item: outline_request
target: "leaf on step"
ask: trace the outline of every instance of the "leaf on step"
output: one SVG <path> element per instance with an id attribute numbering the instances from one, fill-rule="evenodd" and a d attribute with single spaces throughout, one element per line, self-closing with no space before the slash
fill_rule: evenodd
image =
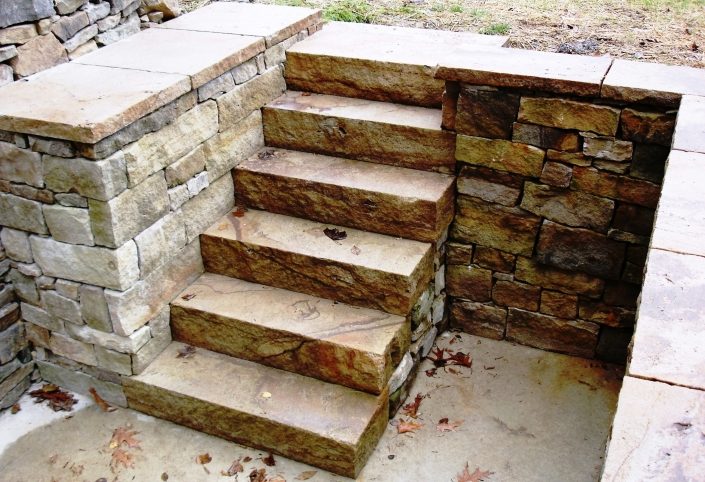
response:
<path id="1" fill-rule="evenodd" d="M 426 396 L 422 395 L 418 393 L 415 398 L 413 402 L 410 403 L 403 406 L 403 412 L 414 419 L 418 417 L 418 412 L 421 402 Z"/>
<path id="2" fill-rule="evenodd" d="M 191 358 L 196 352 L 196 348 L 190 345 L 186 345 L 184 346 L 178 350 L 178 353 L 176 358 Z"/>
<path id="3" fill-rule="evenodd" d="M 225 471 L 221 471 L 221 475 L 226 476 L 233 476 L 237 474 L 238 473 L 244 472 L 244 468 L 241 462 L 242 457 L 239 458 L 233 461 L 229 468 Z"/>
<path id="4" fill-rule="evenodd" d="M 400 419 L 397 424 L 397 431 L 399 434 L 408 433 L 413 433 L 417 430 L 424 426 L 422 424 L 417 422 L 411 421 L 407 421 Z"/>
<path id="5" fill-rule="evenodd" d="M 125 468 L 134 468 L 134 462 L 133 455 L 124 450 L 120 448 L 116 448 L 112 453 L 110 465 L 111 470 L 114 474 L 119 468 L 119 465 L 121 465 Z"/>
<path id="6" fill-rule="evenodd" d="M 21 407 L 19 403 L 16 403 L 12 405 L 11 410 L 11 414 L 13 414 L 13 415 L 21 411 Z"/>
<path id="7" fill-rule="evenodd" d="M 239 205 L 235 207 L 236 208 L 232 211 L 232 215 L 239 218 L 244 217 L 246 212 L 247 212 L 247 208 Z"/>
<path id="8" fill-rule="evenodd" d="M 472 357 L 468 354 L 462 352 L 458 352 L 451 355 L 449 359 L 454 364 L 469 368 L 473 367 L 472 366 Z"/>
<path id="9" fill-rule="evenodd" d="M 305 471 L 298 475 L 295 479 L 296 480 L 306 480 L 310 479 L 317 474 L 317 471 L 313 470 L 309 470 L 311 471 Z"/>
<path id="10" fill-rule="evenodd" d="M 203 465 L 206 464 L 210 463 L 212 460 L 212 458 L 209 453 L 202 453 L 204 454 L 199 454 L 196 458 L 196 463 Z"/>
<path id="11" fill-rule="evenodd" d="M 324 234 L 331 239 L 335 241 L 340 240 L 347 238 L 347 234 L 346 231 L 340 230 L 336 228 L 325 228 L 324 230 Z"/>
<path id="12" fill-rule="evenodd" d="M 114 430 L 109 445 L 110 449 L 120 448 L 124 443 L 129 448 L 135 448 L 139 449 L 141 442 L 135 438 L 135 435 L 139 433 L 139 432 L 132 430 L 130 425 L 119 427 Z"/>
<path id="13" fill-rule="evenodd" d="M 170 478 L 169 477 L 168 473 L 164 472 L 161 475 L 161 480 L 165 482 L 166 481 Z"/>
<path id="14" fill-rule="evenodd" d="M 248 463 L 253 460 L 252 459 L 250 456 L 245 456 L 242 461 L 244 463 Z"/>
<path id="15" fill-rule="evenodd" d="M 61 389 L 57 386 L 52 384 L 44 384 L 41 388 L 31 391 L 30 395 L 35 399 L 35 403 L 40 403 L 44 401 L 47 401 L 50 408 L 55 411 L 72 411 L 73 407 L 78 401 L 73 395 Z"/>
<path id="16" fill-rule="evenodd" d="M 260 160 L 267 160 L 272 158 L 276 156 L 276 151 L 273 149 L 265 149 L 258 153 L 257 156 Z"/>
<path id="17" fill-rule="evenodd" d="M 257 469 L 253 469 L 251 473 L 249 474 L 249 478 L 250 482 L 266 482 L 266 469 L 263 468 L 258 470 Z"/>
<path id="18" fill-rule="evenodd" d="M 463 420 L 454 421 L 450 422 L 448 418 L 442 418 L 438 423 L 436 427 L 437 431 L 442 432 L 450 432 L 455 431 L 459 426 L 463 424 Z"/>
<path id="19" fill-rule="evenodd" d="M 353 245 L 353 247 L 351 249 L 351 253 L 355 255 L 359 255 L 361 253 L 361 249 L 355 245 Z"/>
<path id="20" fill-rule="evenodd" d="M 184 295 L 180 298 L 186 301 L 189 301 L 197 296 L 193 293 L 189 293 Z"/>
<path id="21" fill-rule="evenodd" d="M 89 391 L 95 402 L 103 412 L 112 412 L 117 409 L 108 404 L 97 392 L 94 387 L 89 387 Z"/>
<path id="22" fill-rule="evenodd" d="M 276 465 L 276 462 L 273 454 L 271 453 L 269 453 L 267 457 L 262 458 L 262 462 L 266 465 L 271 467 Z"/>
<path id="23" fill-rule="evenodd" d="M 438 368 L 446 366 L 447 363 L 449 359 L 445 357 L 445 353 L 447 349 L 443 348 L 435 347 L 434 348 L 428 358 L 432 361 L 435 367 Z"/>
<path id="24" fill-rule="evenodd" d="M 478 466 L 471 474 L 469 471 L 469 466 L 467 462 L 464 469 L 464 470 L 456 475 L 457 479 L 457 482 L 479 482 L 484 480 L 488 477 L 493 474 L 493 472 L 487 471 L 481 471 Z"/>

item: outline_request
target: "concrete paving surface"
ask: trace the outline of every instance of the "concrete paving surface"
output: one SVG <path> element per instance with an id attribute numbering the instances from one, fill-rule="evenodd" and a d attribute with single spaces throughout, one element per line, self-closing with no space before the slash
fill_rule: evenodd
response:
<path id="1" fill-rule="evenodd" d="M 437 345 L 472 355 L 473 367 L 438 368 L 433 378 L 424 373 L 434 365 L 426 359 L 410 392 L 409 403 L 417 393 L 428 396 L 421 401 L 416 421 L 400 411 L 393 420 L 413 421 L 424 425 L 414 432 L 400 434 L 392 421 L 357 481 L 404 482 L 455 481 L 467 463 L 471 473 L 477 468 L 492 472 L 484 481 L 586 482 L 599 480 L 605 448 L 621 382 L 623 367 L 545 352 L 513 344 L 447 332 L 438 339 Z M 73 412 L 54 412 L 45 405 L 36 405 L 26 394 L 21 401 L 21 411 L 13 415 L 8 410 L 0 415 L 0 478 L 3 482 L 128 481 L 232 481 L 247 482 L 253 469 L 265 469 L 268 479 L 277 482 L 303 480 L 315 482 L 350 480 L 275 455 L 276 466 L 266 466 L 262 460 L 268 453 L 254 450 L 122 408 L 108 414 L 83 396 Z M 122 449 L 132 457 L 133 469 L 120 466 L 114 471 L 109 467 L 114 449 L 109 446 L 114 429 L 129 426 L 136 432 L 139 447 Z M 250 456 L 237 477 L 222 475 L 236 458 Z M 450 431 L 439 431 L 437 424 L 448 417 Z M 212 460 L 203 466 L 195 460 L 207 452 Z"/>

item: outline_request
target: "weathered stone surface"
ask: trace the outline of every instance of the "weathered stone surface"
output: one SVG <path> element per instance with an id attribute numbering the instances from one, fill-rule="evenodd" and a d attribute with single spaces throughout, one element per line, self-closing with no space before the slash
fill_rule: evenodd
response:
<path id="1" fill-rule="evenodd" d="M 198 88 L 198 93 L 199 103 L 210 99 L 215 99 L 232 90 L 236 85 L 231 72 L 231 70 L 211 80 Z M 256 74 L 256 67 L 255 72 Z"/>
<path id="2" fill-rule="evenodd" d="M 483 302 L 490 301 L 491 297 L 492 283 L 492 271 L 473 266 L 449 265 L 446 271 L 446 287 L 449 295 L 469 300 Z"/>
<path id="3" fill-rule="evenodd" d="M 91 24 L 96 22 L 106 17 L 110 14 L 110 3 L 106 1 L 102 1 L 99 3 L 88 3 L 84 4 L 81 10 L 85 11 Z"/>
<path id="4" fill-rule="evenodd" d="M 0 4 L 0 28 L 4 28 L 13 25 L 38 20 L 55 14 L 51 0 L 14 0 Z"/>
<path id="5" fill-rule="evenodd" d="M 27 380 L 29 380 L 33 370 L 33 363 L 27 363 L 19 367 L 12 373 L 7 376 L 4 380 L 0 378 L 0 409 L 7 408 L 13 404 L 8 404 L 8 395 L 11 394 L 18 385 L 28 386 Z"/>
<path id="6" fill-rule="evenodd" d="M 17 196 L 22 198 L 49 204 L 54 203 L 53 193 L 46 189 L 39 189 L 23 184 L 11 184 L 10 187 L 9 192 Z"/>
<path id="7" fill-rule="evenodd" d="M 563 318 L 571 319 L 576 317 L 578 313 L 578 296 L 554 291 L 543 290 L 541 293 L 540 309 L 541 313 L 558 317 Z"/>
<path id="8" fill-rule="evenodd" d="M 178 0 L 142 0 L 141 5 L 148 13 L 158 13 L 162 14 L 162 18 L 171 19 L 179 16 L 182 12 Z M 152 19 L 151 15 L 149 19 Z"/>
<path id="9" fill-rule="evenodd" d="M 204 147 L 204 153 L 206 157 L 206 166 L 210 183 L 213 183 L 224 175 L 228 173 L 238 164 L 252 155 L 265 144 L 262 129 L 262 114 L 257 110 L 231 128 L 217 134 L 207 141 Z"/>
<path id="10" fill-rule="evenodd" d="M 33 236 L 30 240 L 35 259 L 41 268 L 45 275 L 123 290 L 132 285 L 139 277 L 137 253 L 136 245 L 131 241 L 116 249 L 112 249 L 65 244 L 50 239 Z"/>
<path id="11" fill-rule="evenodd" d="M 170 258 L 174 252 L 175 253 L 182 249 L 186 244 L 186 237 L 184 224 L 180 214 L 172 213 L 157 221 L 134 238 L 139 253 L 141 278 L 144 278 L 155 269 Z"/>
<path id="12" fill-rule="evenodd" d="M 450 264 L 467 265 L 471 264 L 473 256 L 473 245 L 466 245 L 449 242 L 446 246 L 447 253 L 446 254 L 446 263 Z"/>
<path id="13" fill-rule="evenodd" d="M 590 166 L 592 163 L 592 159 L 588 158 L 582 153 L 567 153 L 553 150 L 549 149 L 547 152 L 547 159 L 550 161 L 556 161 L 573 165 L 582 166 Z"/>
<path id="14" fill-rule="evenodd" d="M 451 326 L 470 334 L 498 340 L 504 338 L 504 333 L 506 325 L 506 319 L 507 313 L 505 309 L 479 303 L 457 300 L 453 300 L 450 310 Z"/>
<path id="15" fill-rule="evenodd" d="M 169 307 L 166 307 L 157 318 L 166 320 L 165 325 L 166 329 L 159 333 L 152 332 L 153 336 L 136 354 L 132 355 L 132 370 L 134 374 L 139 374 L 143 372 L 159 354 L 163 352 L 172 341 L 171 333 L 169 327 Z"/>
<path id="16" fill-rule="evenodd" d="M 205 274 L 182 293 L 196 296 L 185 300 L 179 296 L 173 301 L 171 323 L 173 336 L 177 340 L 211 350 L 372 393 L 382 393 L 400 356 L 408 350 L 409 328 L 405 318 L 372 310 L 356 308 L 327 300 L 211 274 Z"/>
<path id="17" fill-rule="evenodd" d="M 584 132 L 584 138 L 583 151 L 585 155 L 601 159 L 619 162 L 631 161 L 633 152 L 633 146 L 632 142 L 622 141 L 612 138 L 598 137 Z"/>
<path id="18" fill-rule="evenodd" d="M 38 202 L 26 199 L 16 196 L 10 194 L 0 193 L 0 225 L 40 234 L 49 234 L 42 214 L 42 205 Z"/>
<path id="19" fill-rule="evenodd" d="M 56 292 L 62 296 L 75 300 L 79 300 L 79 288 L 82 284 L 71 281 L 65 280 L 56 280 L 55 284 L 55 288 Z"/>
<path id="20" fill-rule="evenodd" d="M 474 263 L 480 266 L 494 271 L 507 272 L 513 272 L 516 256 L 499 250 L 478 245 L 475 249 L 475 253 L 473 259 Z"/>
<path id="21" fill-rule="evenodd" d="M 586 300 L 581 300 L 579 304 L 579 318 L 615 328 L 624 328 L 633 326 L 635 319 L 635 312 L 626 308 L 614 306 L 609 306 L 603 303 Z"/>
<path id="22" fill-rule="evenodd" d="M 140 350 L 150 339 L 150 330 L 148 326 L 144 326 L 127 336 L 123 336 L 112 333 L 107 333 L 84 325 L 80 326 L 76 325 L 67 325 L 67 332 L 74 338 L 88 344 L 98 346 L 121 353 L 128 354 L 133 354 Z"/>
<path id="23" fill-rule="evenodd" d="M 97 361 L 93 346 L 71 338 L 67 336 L 54 332 L 51 336 L 49 343 L 49 349 L 56 354 L 89 366 L 97 366 Z"/>
<path id="24" fill-rule="evenodd" d="M 304 95 L 299 92 L 288 92 L 263 109 L 265 139 L 268 145 L 296 150 L 314 152 L 418 169 L 445 172 L 454 172 L 455 162 L 455 135 L 441 129 L 441 112 L 433 109 L 316 94 Z"/>
<path id="25" fill-rule="evenodd" d="M 299 375 L 203 350 L 185 362 L 176 358 L 177 353 L 184 345 L 174 342 L 142 374 L 123 381 L 130 407 L 233 440 L 239 440 L 255 446 L 273 448 L 287 457 L 303 461 L 346 476 L 355 477 L 384 431 L 388 418 L 388 392 L 379 397 Z M 241 396 L 233 397 L 223 390 L 222 377 L 239 380 Z M 266 414 L 262 406 L 262 391 L 272 394 L 266 402 Z M 308 407 L 305 412 L 290 409 L 294 406 Z"/>
<path id="26" fill-rule="evenodd" d="M 543 150 L 524 144 L 501 140 L 496 140 L 458 135 L 455 155 L 457 160 L 471 164 L 487 167 L 498 170 L 534 177 L 540 177 L 545 154 Z"/>
<path id="27" fill-rule="evenodd" d="M 60 194 L 57 194 L 54 196 L 56 201 L 63 206 L 72 207 L 88 208 L 87 199 L 77 194 L 71 193 L 64 193 Z"/>
<path id="28" fill-rule="evenodd" d="M 4 64 L 0 64 L 0 86 L 8 84 L 14 81 L 14 73 L 12 67 Z"/>
<path id="29" fill-rule="evenodd" d="M 244 118 L 250 115 L 254 110 L 258 110 L 265 105 L 279 97 L 286 89 L 281 67 L 277 66 L 268 70 L 261 75 L 236 87 L 226 94 L 217 99 L 221 131 L 234 126 Z"/>
<path id="30" fill-rule="evenodd" d="M 634 145 L 634 152 L 629 174 L 633 177 L 650 181 L 659 184 L 663 181 L 666 161 L 670 152 L 668 147 L 654 145 L 640 144 Z"/>
<path id="31" fill-rule="evenodd" d="M 629 141 L 643 143 L 658 144 L 663 146 L 670 147 L 676 120 L 675 114 L 671 113 L 666 113 L 646 112 L 628 108 L 622 111 L 620 121 L 621 133 L 621 137 Z M 681 103 L 681 117 L 684 105 Z"/>
<path id="32" fill-rule="evenodd" d="M 476 167 L 467 165 L 463 165 L 460 171 L 457 181 L 457 188 L 459 193 L 482 199 L 489 202 L 510 206 L 516 205 L 520 197 L 523 184 L 523 179 L 519 176 L 483 167 Z"/>
<path id="33" fill-rule="evenodd" d="M 68 61 L 67 55 L 65 50 L 59 41 L 52 34 L 36 37 L 17 48 L 17 56 L 10 60 L 10 64 L 14 70 L 15 74 L 21 77 L 25 77 Z"/>
<path id="34" fill-rule="evenodd" d="M 593 163 L 594 167 L 601 170 L 611 172 L 617 174 L 627 174 L 630 169 L 630 165 L 628 162 L 618 161 L 608 161 L 599 159 L 595 159 Z"/>
<path id="35" fill-rule="evenodd" d="M 106 349 L 96 344 L 95 350 L 97 361 L 99 367 L 108 370 L 124 375 L 132 375 L 132 361 L 129 355 Z"/>
<path id="36" fill-rule="evenodd" d="M 230 73 L 234 81 L 237 85 L 241 84 L 253 78 L 258 72 L 257 59 L 250 59 L 231 70 Z M 262 71 L 264 73 L 264 67 Z"/>
<path id="37" fill-rule="evenodd" d="M 44 186 L 41 158 L 39 154 L 30 151 L 26 149 L 22 149 L 13 144 L 5 142 L 0 142 L 0 179 L 32 185 L 40 188 Z"/>
<path id="38" fill-rule="evenodd" d="M 157 132 L 148 134 L 124 149 L 127 170 L 130 187 L 135 186 L 155 172 L 178 160 L 218 132 L 218 110 L 215 101 L 209 101 L 197 106 Z"/>
<path id="39" fill-rule="evenodd" d="M 101 397 L 109 403 L 117 406 L 126 407 L 127 403 L 121 386 L 117 384 L 98 379 L 85 373 L 66 368 L 50 363 L 42 361 L 37 362 L 42 378 L 49 383 L 53 383 L 66 389 L 88 396 L 90 396 L 90 388 L 94 388 Z"/>
<path id="40" fill-rule="evenodd" d="M 12 303 L 4 305 L 0 309 L 0 331 L 3 331 L 7 328 L 14 323 L 19 320 L 20 316 L 20 308 L 18 303 Z M 0 376 L 0 380 L 2 379 Z"/>
<path id="41" fill-rule="evenodd" d="M 6 364 L 16 357 L 17 353 L 25 347 L 26 343 L 23 326 L 21 323 L 16 323 L 8 328 L 0 332 L 0 364 Z"/>
<path id="42" fill-rule="evenodd" d="M 84 209 L 54 205 L 48 205 L 43 208 L 44 216 L 51 235 L 55 240 L 66 243 L 93 246 L 94 242 L 88 210 Z"/>
<path id="43" fill-rule="evenodd" d="M 539 307 L 540 287 L 517 282 L 503 281 L 501 280 L 496 282 L 492 292 L 492 300 L 496 305 L 519 308 L 531 311 L 538 311 Z"/>
<path id="44" fill-rule="evenodd" d="M 11 46 L 0 47 L 0 62 L 3 62 L 7 60 L 17 56 L 17 48 L 13 45 L 9 45 Z"/>
<path id="45" fill-rule="evenodd" d="M 234 195 L 233 180 L 230 175 L 225 175 L 209 185 L 209 187 L 197 196 L 184 203 L 182 207 L 183 214 L 182 218 L 186 229 L 187 242 L 190 242 L 201 234 L 217 220 L 231 209 L 234 204 Z"/>
<path id="46" fill-rule="evenodd" d="M 103 288 L 89 285 L 81 285 L 79 294 L 81 314 L 83 320 L 89 327 L 106 332 L 112 331 L 112 326 Z"/>
<path id="47" fill-rule="evenodd" d="M 53 24 L 51 29 L 52 33 L 62 41 L 65 41 L 69 39 L 82 29 L 90 24 L 88 16 L 85 12 L 81 11 L 80 12 L 76 12 L 71 15 L 61 17 L 58 21 Z"/>
<path id="48" fill-rule="evenodd" d="M 583 229 L 565 227 L 546 220 L 542 226 L 537 247 L 537 258 L 539 262 L 563 269 L 580 271 L 592 275 L 610 279 L 618 279 L 620 275 L 625 253 L 625 244 L 617 242 L 595 232 Z"/>
<path id="49" fill-rule="evenodd" d="M 569 320 L 513 308 L 509 308 L 507 320 L 506 338 L 512 341 L 542 349 L 590 358 L 594 356 L 599 330 L 599 326 L 593 323 L 577 320 Z"/>
<path id="50" fill-rule="evenodd" d="M 555 187 L 564 188 L 568 187 L 572 178 L 572 168 L 563 164 L 556 162 L 545 162 L 540 179 L 541 182 Z"/>
<path id="51" fill-rule="evenodd" d="M 455 130 L 460 134 L 471 136 L 495 139 L 512 139 L 512 127 L 518 113 L 519 108 L 520 96 L 518 95 L 486 88 L 462 85 L 458 99 L 457 114 L 455 120 Z"/>
<path id="52" fill-rule="evenodd" d="M 44 170 L 47 187 L 56 192 L 74 192 L 90 198 L 102 201 L 109 201 L 127 188 L 127 177 L 125 171 L 125 159 L 122 153 L 118 153 L 102 161 L 94 161 L 78 158 L 70 159 L 48 156 L 44 156 Z"/>
<path id="53" fill-rule="evenodd" d="M 451 176 L 326 156 L 270 148 L 266 148 L 238 166 L 234 171 L 235 187 L 239 200 L 248 206 L 273 212 L 324 222 L 336 223 L 369 231 L 422 241 L 435 242 L 451 221 L 453 213 L 453 180 Z"/>
<path id="54" fill-rule="evenodd" d="M 107 16 L 106 18 L 99 20 L 96 24 L 100 32 L 104 32 L 110 30 L 114 28 L 118 25 L 122 15 L 118 14 Z"/>
<path id="55" fill-rule="evenodd" d="M 75 301 L 60 295 L 55 291 L 42 291 L 42 303 L 49 315 L 62 320 L 77 324 L 81 324 L 83 323 L 80 312 L 79 304 Z"/>
<path id="56" fill-rule="evenodd" d="M 524 122 L 558 128 L 593 132 L 597 134 L 612 136 L 616 134 L 620 116 L 620 110 L 611 107 L 553 98 L 538 98 L 522 97 L 518 118 L 520 122 Z"/>
<path id="57" fill-rule="evenodd" d="M 64 42 L 64 47 L 69 53 L 69 59 L 74 60 L 95 50 L 98 48 L 96 43 L 93 39 L 98 33 L 98 28 L 95 24 L 85 28 L 77 33 L 70 39 Z"/>
<path id="58" fill-rule="evenodd" d="M 518 208 L 511 208 L 490 204 L 465 196 L 459 196 L 457 200 L 457 210 L 456 217 L 451 229 L 451 238 L 457 241 L 469 243 L 476 243 L 514 254 L 531 255 L 541 219 Z"/>
<path id="59" fill-rule="evenodd" d="M 605 233 L 612 219 L 615 203 L 611 200 L 595 196 L 578 191 L 559 190 L 538 184 L 526 182 L 521 207 L 525 210 L 553 221 L 576 227 L 584 227 Z"/>
<path id="60" fill-rule="evenodd" d="M 97 43 L 102 46 L 115 43 L 127 38 L 140 32 L 140 23 L 138 15 L 135 15 L 130 17 L 123 23 L 116 27 L 98 34 L 95 38 Z M 109 17 L 99 22 L 103 22 L 111 17 Z"/>
<path id="61" fill-rule="evenodd" d="M 15 230 L 6 227 L 0 231 L 0 240 L 7 256 L 16 261 L 27 263 L 33 262 L 33 258 L 29 242 L 29 238 L 27 232 Z"/>
<path id="62" fill-rule="evenodd" d="M 80 7 L 88 2 L 88 0 L 55 0 L 57 10 L 60 15 L 66 15 L 71 13 L 75 11 Z"/>
<path id="63" fill-rule="evenodd" d="M 131 189 L 128 189 L 109 201 L 105 202 L 89 199 L 89 213 L 96 244 L 112 247 L 122 246 L 125 242 L 132 238 L 161 218 L 169 211 L 169 202 L 166 183 L 163 172 L 158 172 Z"/>
<path id="64" fill-rule="evenodd" d="M 599 171 L 592 168 L 574 167 L 571 188 L 600 196 L 607 197 L 651 208 L 655 208 L 658 202 L 661 191 L 660 186 L 649 182 Z"/>
<path id="65" fill-rule="evenodd" d="M 75 157 L 75 150 L 72 144 L 68 142 L 59 140 L 33 136 L 29 136 L 29 147 L 33 151 L 60 157 L 72 158 Z"/>
<path id="66" fill-rule="evenodd" d="M 265 65 L 267 69 L 277 66 L 286 62 L 286 51 L 298 41 L 306 37 L 308 33 L 304 32 L 301 32 L 294 36 L 293 36 L 267 48 L 264 53 L 264 57 Z"/>
<path id="67" fill-rule="evenodd" d="M 650 236 L 653 227 L 654 217 L 654 211 L 650 209 L 625 203 L 621 203 L 616 210 L 613 223 L 613 227 L 620 230 L 644 236 Z"/>
<path id="68" fill-rule="evenodd" d="M 177 161 L 166 167 L 165 172 L 165 178 L 169 187 L 173 187 L 184 183 L 197 174 L 206 169 L 206 160 L 203 145 L 197 147 Z"/>
<path id="69" fill-rule="evenodd" d="M 13 44 L 25 44 L 30 40 L 37 37 L 37 30 L 33 24 L 26 25 L 18 25 L 0 30 L 0 45 Z"/>
<path id="70" fill-rule="evenodd" d="M 18 269 L 11 269 L 6 279 L 12 283 L 18 298 L 23 301 L 34 304 L 39 304 L 40 300 L 39 293 L 34 278 L 23 274 Z"/>
<path id="71" fill-rule="evenodd" d="M 552 149 L 565 152 L 578 152 L 580 145 L 577 133 L 555 128 L 537 125 L 514 122 L 513 126 L 511 139 L 512 141 L 531 145 L 546 149 Z"/>
<path id="72" fill-rule="evenodd" d="M 705 153 L 705 141 L 702 140 L 705 135 L 705 127 L 703 127 L 701 120 L 705 112 L 705 101 L 703 97 L 695 96 L 684 96 L 679 106 L 678 117 L 675 134 L 673 138 L 673 149 L 688 151 L 693 152 Z"/>
<path id="73" fill-rule="evenodd" d="M 445 88 L 442 95 L 442 123 L 441 125 L 443 129 L 454 131 L 456 127 L 457 106 L 460 88 L 459 84 L 455 82 L 445 82 Z"/>
<path id="74" fill-rule="evenodd" d="M 124 336 L 128 336 L 143 326 L 157 315 L 163 308 L 170 301 L 202 272 L 203 268 L 198 241 L 194 241 L 170 257 L 169 261 L 160 266 L 144 279 L 132 284 L 129 288 L 124 291 L 105 290 L 105 296 L 115 333 Z"/>
<path id="75" fill-rule="evenodd" d="M 518 257 L 516 267 L 515 275 L 517 279 L 536 285 L 570 294 L 580 294 L 595 298 L 600 296 L 604 288 L 604 281 L 586 274 L 561 270 L 540 264 L 534 260 L 522 257 Z"/>

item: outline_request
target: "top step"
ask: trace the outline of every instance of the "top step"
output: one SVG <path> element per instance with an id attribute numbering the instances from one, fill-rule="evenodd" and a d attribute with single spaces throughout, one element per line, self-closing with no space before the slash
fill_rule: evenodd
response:
<path id="1" fill-rule="evenodd" d="M 286 78 L 289 89 L 431 107 L 440 106 L 445 81 L 434 79 L 433 72 L 444 57 L 453 53 L 456 48 L 485 50 L 502 47 L 507 43 L 508 37 L 412 28 L 337 22 L 325 24 L 321 31 L 290 48 L 287 54 Z"/>

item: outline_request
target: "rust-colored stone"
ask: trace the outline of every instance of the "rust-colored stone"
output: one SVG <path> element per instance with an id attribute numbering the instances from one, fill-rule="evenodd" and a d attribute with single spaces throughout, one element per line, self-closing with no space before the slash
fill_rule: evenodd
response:
<path id="1" fill-rule="evenodd" d="M 576 317 L 578 313 L 578 296 L 555 291 L 543 290 L 541 296 L 540 312 L 549 315 L 555 316 L 561 318 L 571 319 Z"/>
<path id="2" fill-rule="evenodd" d="M 587 131 L 609 136 L 614 136 L 617 131 L 621 110 L 606 106 L 555 98 L 540 98 L 522 97 L 518 118 L 519 121 L 564 129 L 574 129 L 582 131 Z"/>
<path id="3" fill-rule="evenodd" d="M 524 281 L 535 285 L 569 294 L 581 294 L 592 298 L 596 298 L 600 296 L 604 288 L 604 281 L 598 278 L 582 273 L 567 271 L 555 268 L 541 264 L 532 259 L 518 256 L 515 274 L 516 279 Z"/>
<path id="4" fill-rule="evenodd" d="M 656 208 L 661 190 L 660 186 L 646 181 L 599 171 L 593 168 L 574 167 L 571 188 L 597 195 L 623 201 L 651 208 Z"/>
<path id="5" fill-rule="evenodd" d="M 473 246 L 449 242 L 446 246 L 447 253 L 446 256 L 446 263 L 452 265 L 469 265 L 472 263 L 473 253 Z"/>
<path id="6" fill-rule="evenodd" d="M 477 137 L 458 135 L 457 139 L 455 156 L 458 161 L 465 162 L 472 165 L 488 167 L 494 169 L 519 174 L 524 176 L 537 177 L 541 175 L 545 154 L 543 150 L 533 146 L 504 140 L 494 140 Z"/>
<path id="7" fill-rule="evenodd" d="M 474 259 L 473 262 L 482 267 L 495 271 L 509 273 L 514 270 L 514 264 L 516 256 L 496 249 L 478 245 L 475 249 Z"/>
<path id="8" fill-rule="evenodd" d="M 586 300 L 581 300 L 579 306 L 579 318 L 591 321 L 603 325 L 615 328 L 623 328 L 633 326 L 635 319 L 635 311 L 616 306 L 609 306 L 604 303 Z"/>
<path id="9" fill-rule="evenodd" d="M 560 129 L 538 125 L 515 122 L 513 125 L 512 141 L 536 146 L 541 148 L 567 152 L 576 152 L 580 150 L 580 140 L 577 133 Z"/>
<path id="10" fill-rule="evenodd" d="M 549 162 L 551 161 L 545 163 L 540 179 L 541 182 L 548 185 L 560 188 L 567 188 L 570 184 L 572 177 L 572 168 L 561 163 L 557 162 Z"/>
<path id="11" fill-rule="evenodd" d="M 512 139 L 512 124 L 516 119 L 519 108 L 520 96 L 490 88 L 463 85 L 458 100 L 456 123 L 456 131 L 461 134 L 492 139 Z"/>
<path id="12" fill-rule="evenodd" d="M 492 271 L 473 266 L 449 265 L 446 269 L 446 288 L 448 293 L 452 296 L 474 301 L 485 302 L 491 300 L 492 278 Z"/>
<path id="13" fill-rule="evenodd" d="M 496 281 L 492 294 L 492 298 L 495 303 L 501 306 L 520 308 L 530 311 L 538 311 L 539 307 L 539 302 L 540 288 L 532 285 L 517 282 L 503 281 Z"/>
<path id="14" fill-rule="evenodd" d="M 675 125 L 676 117 L 674 113 L 660 113 L 639 111 L 631 108 L 627 108 L 622 111 L 620 120 L 621 134 L 622 138 L 629 141 L 643 143 L 658 144 L 663 146 L 670 147 Z"/>
<path id="15" fill-rule="evenodd" d="M 505 308 L 500 308 L 485 304 L 458 300 L 453 300 L 450 307 L 451 326 L 467 333 L 483 337 L 499 340 L 503 338 L 506 324 L 506 318 L 507 314 Z"/>

